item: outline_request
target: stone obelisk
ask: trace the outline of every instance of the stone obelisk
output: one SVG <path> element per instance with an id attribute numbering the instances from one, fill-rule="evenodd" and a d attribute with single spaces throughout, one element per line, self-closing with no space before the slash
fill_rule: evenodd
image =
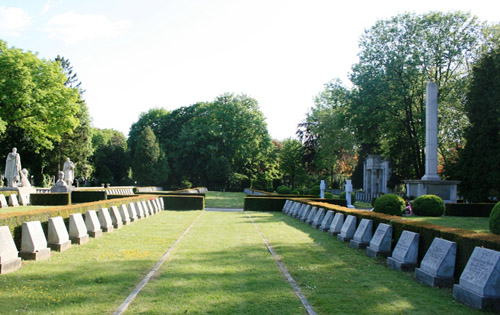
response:
<path id="1" fill-rule="evenodd" d="M 425 174 L 422 178 L 422 180 L 433 181 L 440 181 L 441 179 L 437 173 L 437 162 L 438 156 L 437 152 L 438 144 L 438 90 L 437 85 L 433 82 L 428 82 L 426 89 L 426 141 L 425 164 Z"/>

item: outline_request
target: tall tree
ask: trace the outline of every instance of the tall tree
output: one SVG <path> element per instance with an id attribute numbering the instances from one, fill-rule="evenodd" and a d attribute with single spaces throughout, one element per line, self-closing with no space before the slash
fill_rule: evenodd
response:
<path id="1" fill-rule="evenodd" d="M 280 168 L 283 173 L 288 180 L 293 189 L 295 188 L 297 183 L 297 179 L 303 177 L 305 173 L 305 169 L 303 163 L 303 158 L 304 152 L 302 144 L 300 141 L 293 139 L 286 139 L 283 143 L 279 156 L 279 162 Z"/>
<path id="2" fill-rule="evenodd" d="M 139 185 L 162 185 L 168 176 L 168 166 L 157 141 L 154 132 L 148 125 L 141 133 L 137 141 L 135 153 L 132 162 L 132 166 L 133 178 L 137 181 Z"/>
<path id="3" fill-rule="evenodd" d="M 92 132 L 92 138 L 93 154 L 90 160 L 92 161 L 93 175 L 98 183 L 109 183 L 113 185 L 119 185 L 130 184 L 128 177 L 130 166 L 130 161 L 127 149 L 127 144 L 125 136 L 121 132 L 111 129 L 100 129 L 94 128 Z"/>

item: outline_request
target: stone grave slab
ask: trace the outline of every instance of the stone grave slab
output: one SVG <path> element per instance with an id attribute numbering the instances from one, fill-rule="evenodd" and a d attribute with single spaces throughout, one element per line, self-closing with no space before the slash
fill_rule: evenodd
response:
<path id="1" fill-rule="evenodd" d="M 337 236 L 340 232 L 344 223 L 344 214 L 337 212 L 334 217 L 330 226 L 328 230 L 329 235 L 333 236 Z"/>
<path id="2" fill-rule="evenodd" d="M 432 287 L 453 287 L 454 281 L 454 274 L 457 244 L 453 242 L 440 238 L 434 238 L 432 243 L 420 264 L 420 268 L 415 268 L 415 276 L 416 280 L 424 284 L 426 284 Z"/>
<path id="3" fill-rule="evenodd" d="M 111 208 L 110 215 L 114 230 L 115 229 L 120 229 L 123 225 L 123 221 L 119 210 L 117 206 L 111 206 Z"/>
<path id="4" fill-rule="evenodd" d="M 360 249 L 364 249 L 369 245 L 372 238 L 373 221 L 368 219 L 362 219 L 351 240 L 350 241 L 350 247 L 353 248 Z"/>
<path id="5" fill-rule="evenodd" d="M 141 203 L 140 202 L 136 202 L 135 205 L 137 211 L 137 215 L 138 219 L 142 219 L 146 217 L 145 216 L 144 210 Z"/>
<path id="6" fill-rule="evenodd" d="M 18 252 L 11 233 L 7 226 L 0 226 L 0 274 L 4 274 L 9 273 L 15 271 L 21 267 L 21 258 L 18 257 Z"/>
<path id="7" fill-rule="evenodd" d="M 22 226 L 22 233 L 21 250 L 19 254 L 20 257 L 26 260 L 33 260 L 38 261 L 45 260 L 50 258 L 50 248 L 47 247 L 47 241 L 44 234 L 40 221 L 31 221 L 29 222 L 24 222 Z"/>
<path id="8" fill-rule="evenodd" d="M 322 221 L 325 216 L 325 211 L 323 208 L 319 208 L 311 224 L 311 225 L 313 228 L 317 228 L 321 225 Z"/>
<path id="9" fill-rule="evenodd" d="M 475 248 L 464 269 L 460 277 L 459 284 L 454 285 L 453 290 L 453 295 L 456 300 L 470 307 L 482 310 L 500 312 L 500 252 L 485 248 L 475 247 Z"/>
<path id="10" fill-rule="evenodd" d="M 87 232 L 87 228 L 84 221 L 83 217 L 81 213 L 70 214 L 69 221 L 69 237 L 72 243 L 80 245 L 87 243 L 89 240 L 89 236 Z"/>
<path id="11" fill-rule="evenodd" d="M 6 208 L 8 207 L 8 203 L 5 197 L 5 195 L 1 194 L 0 195 L 0 208 Z"/>
<path id="12" fill-rule="evenodd" d="M 157 199 L 153 199 L 152 201 L 151 199 L 151 204 L 153 209 L 153 213 L 156 214 L 159 212 L 158 204 L 157 203 Z"/>
<path id="13" fill-rule="evenodd" d="M 309 213 L 306 218 L 305 217 L 304 223 L 309 224 L 311 224 L 317 212 L 317 207 L 313 206 L 309 212 Z"/>
<path id="14" fill-rule="evenodd" d="M 155 212 L 152 204 L 152 203 L 151 199 L 150 201 L 149 199 L 146 203 L 149 209 L 150 215 L 153 215 L 157 213 Z"/>
<path id="15" fill-rule="evenodd" d="M 165 210 L 164 198 L 163 200 L 163 198 L 159 198 L 161 207 L 161 210 Z"/>
<path id="16" fill-rule="evenodd" d="M 348 215 L 341 229 L 339 234 L 337 235 L 337 239 L 343 242 L 349 242 L 353 237 L 356 230 L 357 217 L 350 215 Z"/>
<path id="17" fill-rule="evenodd" d="M 98 216 L 100 225 L 103 232 L 110 233 L 114 231 L 112 220 L 108 209 L 106 208 L 101 208 L 98 212 Z"/>
<path id="18" fill-rule="evenodd" d="M 290 200 L 286 200 L 283 206 L 282 211 L 282 212 L 286 213 L 288 209 L 289 201 Z"/>
<path id="19" fill-rule="evenodd" d="M 68 232 L 65 225 L 63 218 L 60 216 L 56 216 L 58 217 L 49 218 L 48 223 L 48 234 L 47 239 L 48 245 L 51 249 L 55 251 L 62 252 L 70 248 L 71 247 L 71 243 Z"/>
<path id="20" fill-rule="evenodd" d="M 30 201 L 29 195 L 25 194 L 21 194 L 20 192 L 19 197 L 19 201 L 22 206 L 26 206 L 29 205 Z"/>
<path id="21" fill-rule="evenodd" d="M 291 208 L 288 214 L 290 216 L 294 217 L 299 209 L 298 209 L 300 206 L 301 205 L 297 202 L 293 201 L 292 204 Z"/>
<path id="22" fill-rule="evenodd" d="M 125 225 L 129 225 L 130 223 L 130 219 L 128 210 L 126 205 L 125 204 L 121 204 L 119 210 L 120 210 L 120 214 L 122 219 L 122 224 Z"/>
<path id="23" fill-rule="evenodd" d="M 330 210 L 328 210 L 325 215 L 319 227 L 319 229 L 323 231 L 327 231 L 333 220 L 334 216 L 334 212 Z"/>
<path id="24" fill-rule="evenodd" d="M 419 236 L 420 234 L 404 230 L 401 235 L 392 254 L 392 256 L 387 258 L 387 266 L 390 268 L 401 271 L 412 271 L 416 268 L 418 256 Z"/>
<path id="25" fill-rule="evenodd" d="M 294 218 L 300 219 L 303 214 L 304 211 L 306 210 L 307 206 L 306 204 L 298 203 L 297 207 L 293 215 Z"/>
<path id="26" fill-rule="evenodd" d="M 144 212 L 144 216 L 147 217 L 151 216 L 150 215 L 149 209 L 147 205 L 146 201 L 141 201 L 140 203 L 142 206 Z"/>
<path id="27" fill-rule="evenodd" d="M 87 230 L 88 233 L 90 237 L 98 238 L 98 237 L 102 236 L 102 231 L 99 220 L 97 214 L 95 210 L 88 210 L 86 213 L 85 218 L 85 222 Z"/>
<path id="28" fill-rule="evenodd" d="M 304 204 L 302 207 L 301 213 L 299 215 L 298 219 L 302 221 L 305 221 L 307 218 L 309 214 L 312 209 L 312 206 L 310 205 Z"/>
<path id="29" fill-rule="evenodd" d="M 9 195 L 9 197 L 8 202 L 9 206 L 14 207 L 18 207 L 19 205 L 18 201 L 17 196 L 16 194 L 13 194 Z"/>
<path id="30" fill-rule="evenodd" d="M 366 255 L 373 258 L 378 257 L 387 257 L 391 255 L 392 235 L 392 226 L 384 223 L 380 223 L 377 228 L 371 240 L 369 245 L 366 249 Z"/>
<path id="31" fill-rule="evenodd" d="M 129 217 L 131 222 L 137 221 L 139 219 L 137 213 L 137 209 L 136 211 L 135 204 L 132 202 L 128 204 L 128 209 Z"/>

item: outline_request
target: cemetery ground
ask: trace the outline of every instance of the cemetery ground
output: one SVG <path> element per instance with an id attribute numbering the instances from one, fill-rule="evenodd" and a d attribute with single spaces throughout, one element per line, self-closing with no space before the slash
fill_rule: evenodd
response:
<path id="1" fill-rule="evenodd" d="M 113 313 L 167 250 L 194 221 L 192 228 L 174 248 L 160 269 L 131 304 L 126 313 L 143 313 L 292 314 L 304 314 L 305 310 L 282 275 L 252 221 L 257 225 L 297 283 L 305 296 L 318 314 L 364 314 L 368 313 L 391 314 L 479 314 L 484 313 L 469 308 L 454 300 L 451 289 L 430 288 L 413 280 L 413 273 L 397 272 L 386 267 L 383 259 L 373 259 L 366 256 L 364 250 L 356 250 L 328 235 L 282 213 L 245 212 L 163 211 L 157 215 L 141 220 L 80 246 L 74 245 L 64 253 L 54 252 L 50 260 L 39 262 L 23 261 L 23 267 L 17 271 L 0 277 L 0 313 L 73 314 Z M 207 196 L 207 205 L 211 205 L 210 198 L 219 196 L 219 200 L 232 199 L 223 203 L 233 209 L 240 198 L 232 193 L 214 193 Z"/>

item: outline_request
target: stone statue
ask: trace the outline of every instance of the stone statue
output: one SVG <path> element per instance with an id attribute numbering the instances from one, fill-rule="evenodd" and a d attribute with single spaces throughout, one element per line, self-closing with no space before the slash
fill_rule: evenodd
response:
<path id="1" fill-rule="evenodd" d="M 58 180 L 55 184 L 55 186 L 61 186 L 65 187 L 68 186 L 65 180 L 65 172 L 61 171 L 59 171 L 58 176 Z"/>
<path id="2" fill-rule="evenodd" d="M 8 183 L 7 184 L 8 187 L 16 187 L 16 177 L 18 181 L 20 175 L 21 169 L 21 165 L 20 156 L 18 152 L 17 154 L 17 149 L 14 147 L 12 150 L 12 152 L 8 154 L 6 161 L 5 172 L 5 174 L 4 174 L 7 179 Z"/>
<path id="3" fill-rule="evenodd" d="M 71 186 L 73 182 L 74 178 L 74 172 L 75 166 L 73 162 L 71 162 L 69 157 L 68 157 L 64 164 L 64 166 L 63 168 L 65 181 L 69 187 L 70 186 Z"/>
<path id="4" fill-rule="evenodd" d="M 21 172 L 21 187 L 26 187 L 30 188 L 31 186 L 30 181 L 28 179 L 28 172 L 26 168 L 23 168 Z"/>

